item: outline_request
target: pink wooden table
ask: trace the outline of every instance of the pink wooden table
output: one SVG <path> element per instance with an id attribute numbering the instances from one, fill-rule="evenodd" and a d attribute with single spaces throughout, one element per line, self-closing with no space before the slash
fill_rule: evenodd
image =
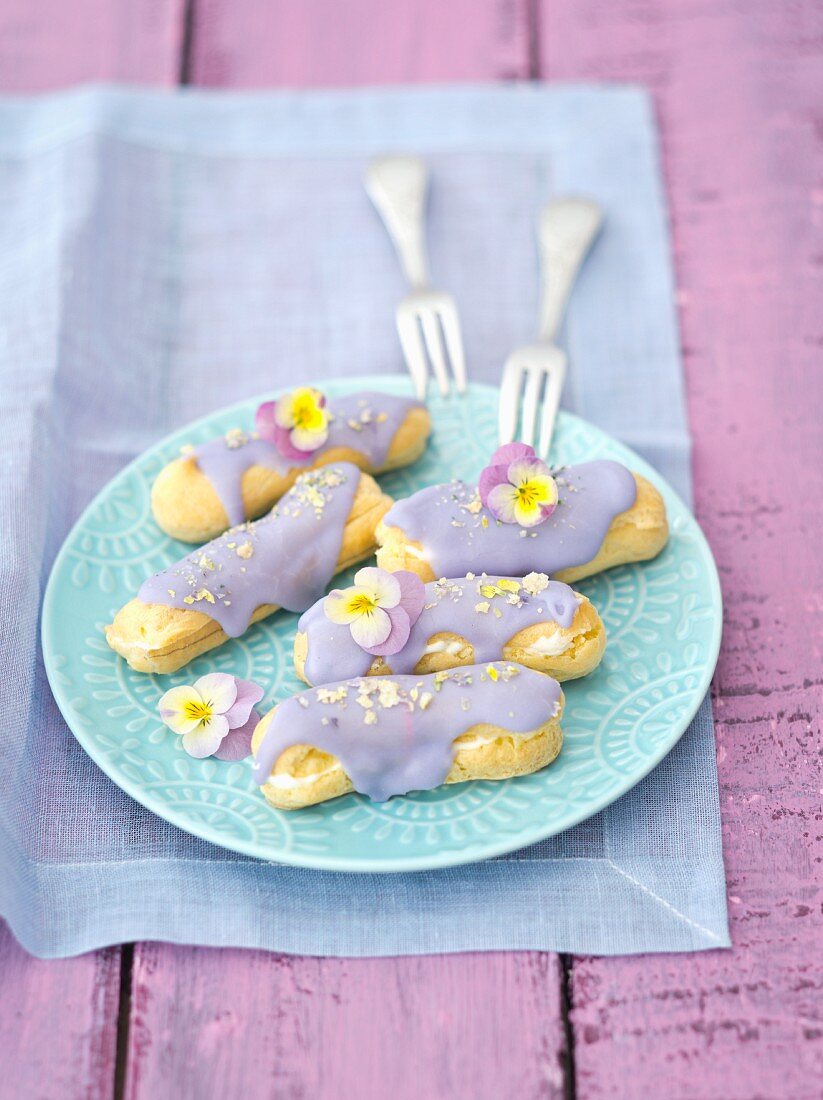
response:
<path id="1" fill-rule="evenodd" d="M 295 1097 L 586 1097 L 706 1098 L 819 1097 L 823 1087 L 821 821 L 819 754 L 823 634 L 823 501 L 821 348 L 823 344 L 823 5 L 817 0 L 347 0 L 0 0 L 0 89 L 26 92 L 99 79 L 227 87 L 309 86 L 412 81 L 550 79 L 638 81 L 653 89 L 662 130 L 695 456 L 696 508 L 718 559 L 727 602 L 724 645 L 714 687 L 733 952 L 604 960 L 521 953 L 376 960 L 330 960 L 141 943 L 55 963 L 31 959 L 0 929 L 0 1067 L 0 1096 L 9 1097 Z"/>

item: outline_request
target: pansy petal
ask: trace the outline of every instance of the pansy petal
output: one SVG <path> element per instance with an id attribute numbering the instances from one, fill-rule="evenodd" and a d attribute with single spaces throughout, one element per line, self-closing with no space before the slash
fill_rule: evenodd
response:
<path id="1" fill-rule="evenodd" d="M 375 608 L 372 612 L 358 616 L 352 623 L 350 627 L 352 636 L 357 644 L 368 651 L 372 646 L 379 645 L 387 639 L 391 631 L 392 624 L 387 612 L 380 608 Z"/>
<path id="2" fill-rule="evenodd" d="M 325 443 L 328 437 L 328 428 L 325 426 L 318 430 L 314 430 L 297 427 L 293 428 L 290 433 L 290 441 L 293 447 L 302 452 L 311 452 L 315 451 Z"/>
<path id="3" fill-rule="evenodd" d="M 415 623 L 422 613 L 426 598 L 425 585 L 417 574 L 404 570 L 398 570 L 393 575 L 400 585 L 401 593 L 399 605 L 408 615 L 411 626 Z"/>
<path id="4" fill-rule="evenodd" d="M 374 597 L 381 607 L 388 608 L 397 606 L 401 597 L 401 588 L 400 583 L 391 572 L 377 567 L 366 567 L 359 570 L 354 577 L 355 584 L 369 591 Z"/>
<path id="5" fill-rule="evenodd" d="M 214 753 L 216 758 L 225 761 L 236 761 L 243 760 L 251 754 L 251 745 L 253 732 L 260 720 L 260 715 L 253 709 L 246 722 L 241 726 L 230 730 L 223 739 L 218 748 Z"/>
<path id="6" fill-rule="evenodd" d="M 198 692 L 190 685 L 183 685 L 169 689 L 159 700 L 158 709 L 162 720 L 173 732 L 182 735 L 195 728 L 200 723 L 200 717 L 187 715 L 185 708 L 187 704 L 193 704 L 199 708 L 202 704 L 202 699 Z"/>
<path id="7" fill-rule="evenodd" d="M 487 506 L 497 520 L 507 523 L 518 523 L 515 511 L 515 505 L 518 499 L 516 488 L 507 482 L 496 486 L 490 493 Z"/>
<path id="8" fill-rule="evenodd" d="M 183 747 L 190 756 L 200 759 L 213 755 L 220 746 L 229 729 L 227 720 L 224 715 L 217 714 L 207 721 L 199 723 L 196 729 L 187 733 L 183 737 Z"/>
<path id="9" fill-rule="evenodd" d="M 398 653 L 405 645 L 408 640 L 411 629 L 411 623 L 408 615 L 402 607 L 398 606 L 391 609 L 387 612 L 391 625 L 390 633 L 383 643 L 367 647 L 367 652 L 377 656 L 387 656 Z"/>
<path id="10" fill-rule="evenodd" d="M 197 728 L 201 720 L 199 717 L 189 717 L 182 713 L 174 714 L 161 712 L 161 717 L 166 726 L 174 733 L 182 736 Z"/>
<path id="11" fill-rule="evenodd" d="M 229 724 L 229 728 L 233 730 L 246 724 L 252 709 L 262 698 L 264 693 L 263 688 L 251 681 L 236 678 L 237 695 L 234 703 L 225 714 Z"/>
<path id="12" fill-rule="evenodd" d="M 536 458 L 527 458 L 510 463 L 508 467 L 508 480 L 515 486 L 525 481 L 551 479 L 551 473 L 546 463 Z"/>
<path id="13" fill-rule="evenodd" d="M 295 394 L 291 393 L 283 394 L 275 403 L 274 412 L 274 420 L 279 426 L 289 429 L 294 425 L 294 412 Z"/>
<path id="14" fill-rule="evenodd" d="M 256 411 L 255 416 L 255 429 L 260 438 L 274 443 L 276 426 L 275 419 L 275 401 L 269 401 L 261 404 Z"/>
<path id="15" fill-rule="evenodd" d="M 516 521 L 520 526 L 528 528 L 536 526 L 544 522 L 548 517 L 543 508 L 538 504 L 531 503 L 526 504 L 519 497 L 514 506 L 514 510 Z"/>
<path id="16" fill-rule="evenodd" d="M 294 423 L 302 416 L 305 416 L 314 406 L 313 391 L 305 387 L 301 387 L 291 392 L 291 410 Z"/>
<path id="17" fill-rule="evenodd" d="M 330 621 L 340 624 L 350 624 L 363 614 L 362 610 L 353 606 L 353 601 L 360 595 L 365 595 L 364 590 L 353 585 L 345 589 L 334 589 L 326 597 L 324 601 L 324 614 Z"/>
<path id="18" fill-rule="evenodd" d="M 489 466 L 499 464 L 508 465 L 516 461 L 531 458 L 536 458 L 536 452 L 532 446 L 519 442 L 514 442 L 500 446 L 494 453 L 489 460 Z"/>
<path id="19" fill-rule="evenodd" d="M 558 491 L 556 482 L 552 476 L 550 475 L 535 479 L 542 491 L 540 504 L 543 508 L 548 507 L 553 510 L 558 501 Z"/>
<path id="20" fill-rule="evenodd" d="M 237 683 L 234 677 L 225 673 L 212 673 L 199 678 L 194 684 L 194 688 L 198 691 L 204 702 L 217 714 L 223 714 L 231 708 L 237 698 Z"/>
<path id="21" fill-rule="evenodd" d="M 302 451 L 294 447 L 291 442 L 291 434 L 290 430 L 279 425 L 274 425 L 274 431 L 273 442 L 278 452 L 285 458 L 297 465 L 305 463 L 310 459 L 310 452 Z"/>
<path id="22" fill-rule="evenodd" d="M 497 485 L 508 483 L 508 465 L 504 464 L 489 465 L 482 471 L 479 479 L 478 488 L 480 498 L 483 504 L 488 507 L 488 499 L 491 492 Z"/>

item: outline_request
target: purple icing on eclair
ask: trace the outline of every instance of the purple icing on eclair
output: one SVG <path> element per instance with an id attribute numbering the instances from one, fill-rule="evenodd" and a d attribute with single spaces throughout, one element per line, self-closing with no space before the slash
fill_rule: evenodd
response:
<path id="1" fill-rule="evenodd" d="M 633 473 L 620 463 L 610 460 L 597 460 L 554 470 L 559 493 L 559 505 L 544 523 L 528 529 L 515 524 L 499 522 L 482 504 L 476 488 L 459 481 L 429 487 L 395 503 L 384 518 L 384 525 L 400 527 L 409 540 L 421 543 L 430 566 L 437 576 L 459 576 L 469 571 L 516 575 L 537 571 L 552 575 L 562 570 L 586 564 L 595 558 L 614 518 L 634 505 L 637 489 Z"/>
<path id="2" fill-rule="evenodd" d="M 580 602 L 578 595 L 567 585 L 535 574 L 525 579 L 482 576 L 432 582 L 426 585 L 426 597 L 423 611 L 412 627 L 408 641 L 401 651 L 385 658 L 394 675 L 411 673 L 419 660 L 427 653 L 429 639 L 440 632 L 448 632 L 466 639 L 473 645 L 475 663 L 480 664 L 500 658 L 503 645 L 518 632 L 538 623 L 553 622 L 564 628 L 570 627 Z M 308 649 L 305 670 L 307 680 L 313 684 L 323 684 L 335 679 L 365 676 L 374 658 L 355 642 L 348 625 L 334 623 L 326 617 L 322 598 L 301 617 L 298 629 L 307 635 Z"/>
<path id="3" fill-rule="evenodd" d="M 348 462 L 304 472 L 270 513 L 258 520 L 236 526 L 143 583 L 137 597 L 144 602 L 203 612 L 216 621 L 230 638 L 244 634 L 257 607 L 270 603 L 294 612 L 303 611 L 319 597 L 336 570 L 343 534 L 361 476 L 359 469 Z"/>
<path id="4" fill-rule="evenodd" d="M 518 734 L 534 732 L 558 714 L 561 697 L 560 685 L 552 678 L 516 664 L 498 663 L 486 666 L 479 665 L 425 676 L 367 677 L 310 689 L 279 704 L 255 755 L 254 776 L 259 785 L 265 784 L 282 752 L 294 745 L 305 744 L 336 757 L 358 791 L 378 802 L 414 790 L 430 790 L 445 782 L 454 760 L 454 740 L 476 725 L 485 723 Z"/>
<path id="5" fill-rule="evenodd" d="M 351 449 L 365 455 L 371 469 L 378 469 L 385 463 L 394 435 L 411 408 L 422 406 L 417 400 L 371 391 L 363 391 L 330 399 L 327 406 L 329 414 L 328 439 L 318 450 L 305 453 L 304 465 L 309 465 L 325 452 L 341 448 Z M 302 463 L 281 455 L 273 443 L 241 430 L 233 430 L 222 436 L 195 447 L 192 452 L 199 467 L 214 487 L 232 525 L 242 522 L 245 516 L 242 495 L 242 477 L 253 466 L 261 466 L 284 475 Z"/>

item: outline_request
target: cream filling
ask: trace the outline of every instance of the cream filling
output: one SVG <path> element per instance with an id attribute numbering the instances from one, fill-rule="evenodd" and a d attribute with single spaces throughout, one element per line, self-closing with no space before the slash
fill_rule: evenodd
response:
<path id="1" fill-rule="evenodd" d="M 421 560 L 428 560 L 428 554 L 426 550 L 409 543 L 403 547 L 405 552 Z"/>
<path id="2" fill-rule="evenodd" d="M 276 789 L 289 790 L 309 787 L 321 779 L 341 771 L 342 766 L 338 763 L 320 772 L 316 773 L 310 776 L 296 777 L 283 773 L 270 776 L 266 784 Z M 459 751 L 473 750 L 498 739 L 489 737 L 477 736 L 468 741 L 460 742 Z"/>
<path id="3" fill-rule="evenodd" d="M 320 779 L 341 771 L 341 765 L 337 763 L 321 772 L 316 773 L 310 776 L 300 777 L 295 777 L 285 773 L 270 775 L 267 784 L 277 789 L 295 789 L 310 786 Z"/>
<path id="4" fill-rule="evenodd" d="M 564 639 L 562 632 L 558 631 L 551 635 L 542 635 L 535 642 L 524 648 L 524 653 L 537 656 L 558 656 L 564 653 L 572 647 L 573 639 Z"/>
<path id="5" fill-rule="evenodd" d="M 295 777 L 285 773 L 271 775 L 266 784 L 276 789 L 297 789 L 309 787 L 320 779 L 341 772 L 342 766 L 338 763 L 326 769 L 310 776 L 300 777 Z M 491 742 L 493 738 L 478 736 L 467 742 L 462 742 L 459 747 L 460 751 L 478 748 Z"/>
<path id="6" fill-rule="evenodd" d="M 459 654 L 463 647 L 463 642 L 458 640 L 450 641 L 438 640 L 427 645 L 424 651 L 424 656 L 439 653 L 445 653 L 450 656 L 455 656 Z"/>
<path id="7" fill-rule="evenodd" d="M 459 751 L 474 749 L 491 742 L 497 738 L 477 736 L 468 741 L 461 741 L 459 747 Z"/>
<path id="8" fill-rule="evenodd" d="M 562 632 L 558 631 L 551 635 L 540 636 L 537 641 L 523 648 L 523 653 L 533 656 L 558 656 L 566 652 L 572 647 L 573 639 L 564 638 Z M 424 655 L 443 653 L 449 656 L 457 656 L 461 651 L 465 643 L 461 641 L 450 641 L 438 640 L 427 645 L 424 651 Z"/>

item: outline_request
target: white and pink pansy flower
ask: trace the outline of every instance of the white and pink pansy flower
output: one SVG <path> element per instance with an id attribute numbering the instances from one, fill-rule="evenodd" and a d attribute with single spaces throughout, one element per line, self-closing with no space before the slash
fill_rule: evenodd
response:
<path id="1" fill-rule="evenodd" d="M 360 570 L 354 577 L 354 585 L 345 589 L 335 589 L 324 600 L 324 614 L 334 623 L 348 625 L 354 640 L 365 651 L 376 656 L 386 656 L 399 652 L 408 640 L 412 627 L 421 614 L 425 600 L 425 586 L 417 575 L 408 571 L 389 572 L 378 567 L 368 567 Z"/>
<path id="2" fill-rule="evenodd" d="M 525 528 L 534 527 L 546 521 L 558 505 L 557 485 L 546 463 L 538 458 L 533 447 L 518 442 L 501 446 L 492 456 L 489 464 L 481 473 L 478 487 L 481 500 L 496 519 L 504 523 L 517 524 Z"/>
<path id="3" fill-rule="evenodd" d="M 273 443 L 281 455 L 296 462 L 303 461 L 326 442 L 328 435 L 329 416 L 324 395 L 312 387 L 302 387 L 285 394 L 276 401 L 265 402 L 258 407 L 255 418 L 256 431 L 261 438 Z"/>
<path id="4" fill-rule="evenodd" d="M 250 754 L 252 733 L 261 718 L 253 708 L 263 695 L 263 689 L 256 684 L 224 673 L 213 673 L 201 677 L 192 684 L 172 688 L 161 697 L 158 707 L 163 722 L 175 733 L 182 736 L 183 748 L 192 757 L 203 758 L 213 755 L 219 759 L 232 761 L 243 759 Z"/>

